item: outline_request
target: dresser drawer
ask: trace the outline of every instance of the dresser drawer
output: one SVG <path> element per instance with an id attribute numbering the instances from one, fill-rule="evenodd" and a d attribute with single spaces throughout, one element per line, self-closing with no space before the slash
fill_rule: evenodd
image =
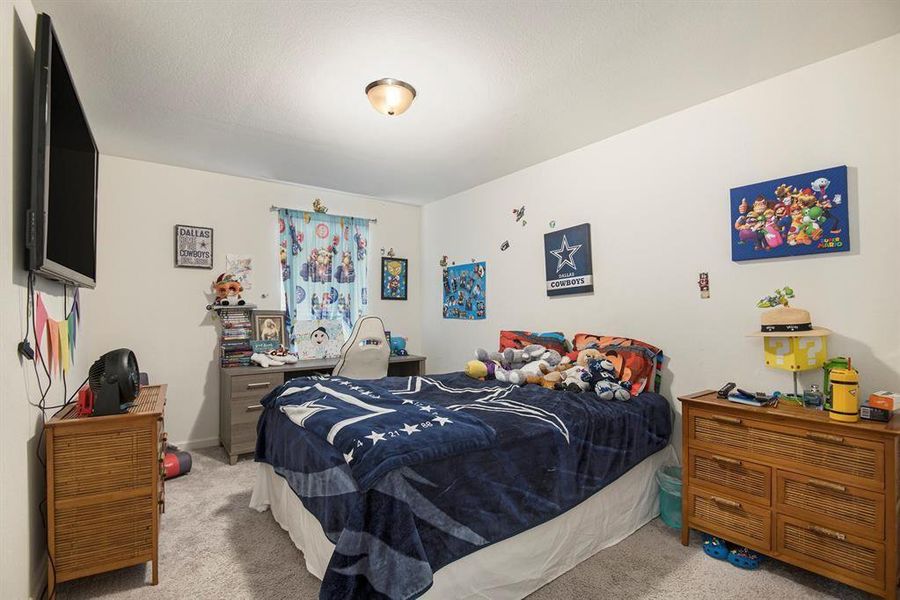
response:
<path id="1" fill-rule="evenodd" d="M 785 515 L 778 515 L 776 529 L 776 551 L 793 559 L 806 568 L 848 583 L 869 589 L 884 589 L 885 552 L 883 544 L 853 535 L 841 529 L 820 526 L 812 522 Z"/>
<path id="2" fill-rule="evenodd" d="M 283 383 L 283 377 L 281 373 L 274 372 L 268 373 L 264 372 L 259 374 L 235 376 L 231 378 L 231 394 L 232 398 L 239 397 L 250 397 L 261 398 L 267 394 L 272 390 Z"/>
<path id="3" fill-rule="evenodd" d="M 700 485 L 712 490 L 722 492 L 746 500 L 766 505 L 770 505 L 771 491 L 771 468 L 744 460 L 705 451 L 691 449 L 689 456 L 689 471 L 692 485 Z"/>
<path id="4" fill-rule="evenodd" d="M 771 548 L 771 514 L 769 509 L 722 494 L 690 486 L 687 497 L 690 525 L 702 531 L 721 537 L 730 541 L 742 543 L 764 552 Z"/>
<path id="5" fill-rule="evenodd" d="M 691 445 L 702 447 L 714 452 L 720 448 L 740 451 L 744 455 L 770 458 L 774 462 L 802 470 L 813 467 L 819 470 L 833 473 L 842 479 L 868 487 L 884 487 L 884 450 L 882 442 L 861 439 L 818 431 L 785 426 L 701 410 L 691 410 L 690 415 L 689 432 Z"/>
<path id="6" fill-rule="evenodd" d="M 247 423 L 253 423 L 255 431 L 255 425 L 264 409 L 264 407 L 260 404 L 258 399 L 243 397 L 239 397 L 231 399 L 230 406 L 230 421 L 232 425 Z"/>
<path id="7" fill-rule="evenodd" d="M 787 513 L 802 519 L 811 519 L 829 527 L 835 527 L 844 531 L 880 540 L 884 538 L 885 501 L 883 494 L 809 476 L 778 470 L 776 474 L 776 509 L 780 512 Z"/>

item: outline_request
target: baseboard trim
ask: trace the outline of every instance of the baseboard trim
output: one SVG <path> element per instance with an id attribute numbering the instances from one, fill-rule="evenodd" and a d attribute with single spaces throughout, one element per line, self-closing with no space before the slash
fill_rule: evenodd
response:
<path id="1" fill-rule="evenodd" d="M 47 555 L 45 551 L 39 563 L 32 574 L 34 585 L 30 598 L 38 600 L 42 597 L 41 595 L 47 582 L 49 562 Z"/>
<path id="2" fill-rule="evenodd" d="M 220 442 L 219 437 L 212 437 L 210 438 L 204 438 L 180 442 L 176 442 L 172 444 L 182 450 L 192 450 L 213 447 L 219 446 Z"/>

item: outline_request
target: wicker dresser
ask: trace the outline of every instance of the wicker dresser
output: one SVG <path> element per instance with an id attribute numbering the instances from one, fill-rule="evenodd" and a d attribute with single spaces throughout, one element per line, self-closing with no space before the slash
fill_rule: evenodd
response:
<path id="1" fill-rule="evenodd" d="M 48 571 L 48 597 L 53 597 L 56 583 L 141 563 L 152 561 L 152 584 L 158 584 L 158 546 L 159 516 L 164 510 L 164 472 L 162 460 L 166 439 L 163 426 L 166 385 L 143 386 L 134 405 L 123 415 L 78 418 L 73 404 L 65 407 L 46 423 L 47 528 L 50 563 Z"/>
<path id="2" fill-rule="evenodd" d="M 783 561 L 892 600 L 896 598 L 898 575 L 898 442 L 900 423 L 839 423 L 828 418 L 828 413 L 782 404 L 775 408 L 755 408 L 717 399 L 715 392 L 707 391 L 679 398 L 683 408 L 683 513 L 682 544 L 688 545 L 690 528 L 716 535 Z"/>

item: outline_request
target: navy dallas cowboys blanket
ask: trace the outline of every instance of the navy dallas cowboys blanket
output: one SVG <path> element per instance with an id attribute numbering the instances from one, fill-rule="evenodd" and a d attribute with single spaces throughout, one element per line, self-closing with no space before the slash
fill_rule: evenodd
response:
<path id="1" fill-rule="evenodd" d="M 287 482 L 309 512 L 315 516 L 335 548 L 322 582 L 320 599 L 407 599 L 419 597 L 431 586 L 434 572 L 459 558 L 552 519 L 580 503 L 668 444 L 672 426 L 669 402 L 660 395 L 646 392 L 627 402 L 603 402 L 594 395 L 553 391 L 537 386 L 516 387 L 472 380 L 461 373 L 422 377 L 392 377 L 366 382 L 329 378 L 292 380 L 266 397 L 258 426 L 256 460 L 269 463 Z"/>

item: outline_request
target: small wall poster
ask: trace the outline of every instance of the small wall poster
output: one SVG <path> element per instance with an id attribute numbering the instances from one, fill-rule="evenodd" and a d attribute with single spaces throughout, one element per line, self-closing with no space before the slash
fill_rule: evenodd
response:
<path id="1" fill-rule="evenodd" d="M 381 262 L 382 266 L 381 273 L 381 297 L 385 300 L 407 300 L 408 280 L 408 263 L 407 259 L 388 257 L 382 257 Z"/>
<path id="2" fill-rule="evenodd" d="M 850 251 L 848 205 L 847 166 L 831 168 L 734 188 L 730 190 L 732 260 L 737 261 Z"/>
<path id="3" fill-rule="evenodd" d="M 213 229 L 188 225 L 175 225 L 174 229 L 175 237 L 175 267 L 189 267 L 213 269 Z"/>
<path id="4" fill-rule="evenodd" d="M 249 255 L 226 254 L 225 259 L 225 272 L 231 274 L 242 286 L 245 292 L 252 289 L 252 259 Z"/>
<path id="5" fill-rule="evenodd" d="M 301 320 L 294 323 L 294 346 L 300 360 L 331 358 L 339 357 L 345 339 L 344 330 L 341 321 L 328 319 L 321 320 Z"/>
<path id="6" fill-rule="evenodd" d="M 465 265 L 450 266 L 443 270 L 443 317 L 449 319 L 481 320 L 486 318 L 486 262 L 478 262 Z"/>
<path id="7" fill-rule="evenodd" d="M 591 243 L 590 238 L 590 224 L 586 223 L 544 234 L 546 282 L 547 296 L 554 296 L 589 292 L 593 292 Z"/>

